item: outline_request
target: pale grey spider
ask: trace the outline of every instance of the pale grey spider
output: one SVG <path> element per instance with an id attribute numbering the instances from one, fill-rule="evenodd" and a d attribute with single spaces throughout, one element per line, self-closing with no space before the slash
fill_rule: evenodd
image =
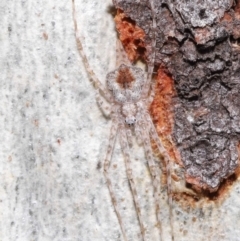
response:
<path id="1" fill-rule="evenodd" d="M 120 139 L 120 143 L 124 156 L 127 175 L 131 190 L 141 230 L 143 240 L 146 241 L 146 234 L 136 189 L 132 174 L 130 155 L 130 148 L 132 132 L 143 145 L 152 179 L 154 191 L 154 197 L 156 205 L 156 213 L 159 226 L 160 228 L 160 216 L 159 197 L 160 173 L 153 159 L 153 153 L 151 145 L 151 139 L 156 143 L 159 150 L 163 156 L 166 163 L 167 175 L 168 197 L 170 209 L 170 221 L 172 229 L 171 207 L 172 203 L 171 190 L 171 166 L 170 158 L 166 150 L 162 144 L 158 136 L 148 110 L 154 96 L 154 88 L 152 82 L 152 78 L 155 58 L 156 32 L 156 23 L 154 5 L 153 0 L 149 0 L 149 4 L 152 14 L 152 27 L 153 33 L 152 42 L 151 57 L 149 58 L 147 76 L 144 71 L 140 68 L 133 66 L 125 59 L 119 67 L 113 71 L 107 74 L 106 80 L 107 84 L 107 88 L 104 87 L 91 68 L 83 49 L 78 30 L 74 0 L 72 0 L 73 6 L 73 19 L 74 23 L 77 46 L 86 68 L 92 83 L 98 92 L 111 104 L 111 111 L 110 115 L 112 120 L 112 124 L 110 132 L 109 143 L 107 149 L 106 158 L 104 162 L 104 173 L 110 194 L 122 232 L 125 241 L 128 241 L 127 237 L 119 210 L 118 204 L 115 196 L 109 174 L 109 168 L 117 134 Z M 98 94 L 97 100 L 102 109 L 105 107 Z M 173 240 L 173 233 L 171 235 Z"/>

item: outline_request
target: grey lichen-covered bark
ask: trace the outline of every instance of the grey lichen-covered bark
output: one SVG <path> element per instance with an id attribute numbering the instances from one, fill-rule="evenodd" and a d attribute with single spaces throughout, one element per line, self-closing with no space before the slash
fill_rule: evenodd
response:
<path id="1" fill-rule="evenodd" d="M 225 0 L 216 1 L 208 0 L 178 1 L 165 0 L 154 2 L 157 15 L 157 28 L 156 65 L 164 65 L 172 76 L 174 80 L 177 95 L 173 102 L 174 126 L 172 134 L 181 156 L 188 182 L 211 191 L 215 191 L 223 180 L 235 172 L 238 165 L 238 148 L 240 128 L 240 47 L 239 43 L 240 35 L 240 20 L 239 1 Z M 136 22 L 146 33 L 146 46 L 151 45 L 151 12 L 147 1 L 138 2 L 127 0 L 115 0 L 115 6 L 123 10 L 126 15 Z"/>
<path id="2" fill-rule="evenodd" d="M 103 175 L 103 166 L 111 122 L 102 115 L 95 101 L 95 91 L 91 84 L 82 60 L 77 51 L 72 15 L 71 1 L 2 0 L 0 4 L 1 19 L 0 24 L 0 64 L 1 68 L 0 83 L 1 92 L 0 97 L 0 174 L 0 241 L 7 241 L 89 241 L 123 240 L 120 229 Z M 222 202 L 220 208 L 216 208 L 213 202 L 208 202 L 206 209 L 199 200 L 198 206 L 184 208 L 174 200 L 173 212 L 175 241 L 185 240 L 192 241 L 239 241 L 240 233 L 239 228 L 240 224 L 239 213 L 240 208 L 239 195 L 240 185 L 236 183 L 226 199 Z M 102 83 L 105 84 L 106 74 L 115 68 L 115 33 L 112 15 L 108 12 L 112 0 L 75 0 L 80 33 L 89 62 Z M 124 161 L 118 142 L 114 150 L 111 174 L 112 180 L 130 240 L 139 241 L 139 227 L 124 167 Z M 159 240 L 155 218 L 155 210 L 150 177 L 142 148 L 134 148 L 132 162 L 143 214 L 150 240 Z M 162 185 L 161 212 L 163 228 L 163 241 L 169 241 L 169 232 L 167 206 L 167 195 L 165 185 Z M 151 22 L 149 9 L 147 10 L 148 24 Z"/>

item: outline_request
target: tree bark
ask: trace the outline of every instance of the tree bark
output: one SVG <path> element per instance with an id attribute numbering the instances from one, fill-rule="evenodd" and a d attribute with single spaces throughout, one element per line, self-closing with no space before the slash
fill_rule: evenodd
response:
<path id="1" fill-rule="evenodd" d="M 236 172 L 239 162 L 238 152 L 240 135 L 240 56 L 240 1 L 225 0 L 217 1 L 208 0 L 178 1 L 166 0 L 162 1 L 154 1 L 157 25 L 157 37 L 155 65 L 158 72 L 157 82 L 159 78 L 164 79 L 163 72 L 172 78 L 174 92 L 168 93 L 164 99 L 168 98 L 167 103 L 152 106 L 151 111 L 158 129 L 169 129 L 167 121 L 158 121 L 162 115 L 155 109 L 161 105 L 162 114 L 165 118 L 172 121 L 171 132 L 177 150 L 181 156 L 175 160 L 184 167 L 186 181 L 196 189 L 205 189 L 211 192 L 217 191 L 222 181 Z M 117 27 L 122 41 L 133 60 L 140 55 L 147 60 L 150 53 L 152 33 L 151 24 L 151 13 L 148 1 L 137 2 L 126 0 L 115 0 L 114 2 L 119 14 L 126 15 L 117 21 Z M 126 34 L 121 25 L 125 21 L 137 26 L 145 33 L 144 39 L 141 35 Z M 170 81 L 161 81 L 162 88 L 166 88 Z M 162 93 L 157 88 L 156 99 Z M 159 133 L 162 138 L 166 133 L 160 131 Z"/>

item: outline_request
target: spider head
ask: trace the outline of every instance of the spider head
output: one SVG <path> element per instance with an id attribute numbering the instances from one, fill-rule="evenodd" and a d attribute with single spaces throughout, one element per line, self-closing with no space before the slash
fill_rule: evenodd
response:
<path id="1" fill-rule="evenodd" d="M 132 102 L 128 103 L 125 103 L 122 107 L 122 112 L 123 116 L 125 119 L 125 123 L 130 126 L 134 125 L 136 121 L 136 117 L 137 109 L 135 103 L 131 103 Z"/>

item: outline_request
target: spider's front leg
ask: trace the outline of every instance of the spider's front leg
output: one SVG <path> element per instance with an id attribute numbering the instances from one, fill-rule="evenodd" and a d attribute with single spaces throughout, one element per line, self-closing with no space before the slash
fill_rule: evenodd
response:
<path id="1" fill-rule="evenodd" d="M 113 118 L 113 123 L 111 128 L 110 133 L 109 141 L 107 149 L 107 153 L 104 164 L 104 175 L 106 179 L 107 184 L 112 202 L 120 225 L 124 240 L 124 241 L 128 241 L 127 238 L 125 230 L 123 226 L 123 222 L 120 213 L 116 197 L 113 190 L 112 183 L 110 179 L 109 172 L 110 165 L 112 157 L 113 151 L 115 144 L 117 135 L 119 131 L 119 124 L 117 119 Z"/>
<path id="2" fill-rule="evenodd" d="M 134 146 L 133 145 L 133 139 L 132 130 L 129 128 L 127 128 L 126 131 L 127 140 L 129 144 L 130 147 Z"/>
<path id="3" fill-rule="evenodd" d="M 167 184 L 168 198 L 169 210 L 170 214 L 170 218 L 171 234 L 172 240 L 174 240 L 173 229 L 173 223 L 172 204 L 172 181 L 171 177 L 172 165 L 171 167 L 172 161 L 171 163 L 172 160 L 167 151 L 163 145 L 158 135 L 154 125 L 149 114 L 146 115 L 146 116 L 149 133 L 152 138 L 157 145 L 158 148 L 161 154 L 163 155 L 166 166 L 167 174 Z M 168 138 L 171 143 L 172 143 L 171 137 L 169 136 Z"/>
<path id="4" fill-rule="evenodd" d="M 140 206 L 136 189 L 136 186 L 133 177 L 130 158 L 130 152 L 127 137 L 126 131 L 124 126 L 122 126 L 122 127 L 120 130 L 120 143 L 124 156 L 125 163 L 128 180 L 130 184 L 131 192 L 133 197 L 134 203 L 140 226 L 141 232 L 143 239 L 143 241 L 146 241 L 146 234 L 142 216 Z"/>
<path id="5" fill-rule="evenodd" d="M 157 167 L 153 159 L 152 147 L 151 146 L 149 134 L 147 126 L 147 124 L 143 122 L 140 123 L 135 126 L 140 130 L 140 131 L 144 149 L 148 164 L 151 175 L 154 192 L 154 196 L 156 208 L 156 214 L 157 218 L 158 226 L 160 230 L 160 240 L 162 240 L 162 228 L 161 224 L 160 207 L 159 205 L 160 201 L 159 196 L 160 198 L 160 172 L 158 166 Z"/>

